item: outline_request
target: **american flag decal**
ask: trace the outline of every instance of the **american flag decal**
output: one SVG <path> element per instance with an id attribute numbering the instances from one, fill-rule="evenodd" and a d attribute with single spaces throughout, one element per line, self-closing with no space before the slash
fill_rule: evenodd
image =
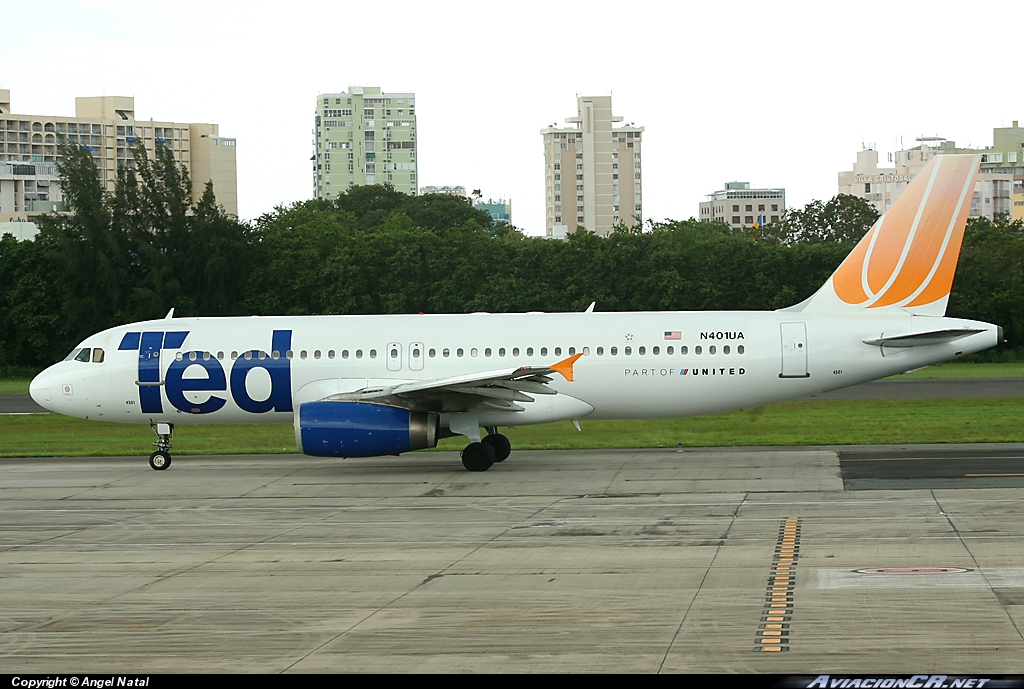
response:
<path id="1" fill-rule="evenodd" d="M 664 340 L 681 340 L 681 331 L 664 331 Z"/>

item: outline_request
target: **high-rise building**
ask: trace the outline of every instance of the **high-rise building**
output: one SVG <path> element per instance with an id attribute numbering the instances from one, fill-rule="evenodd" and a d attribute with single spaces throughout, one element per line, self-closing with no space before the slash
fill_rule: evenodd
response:
<path id="1" fill-rule="evenodd" d="M 352 86 L 344 93 L 320 94 L 317 98 L 314 138 L 314 189 L 316 199 L 333 199 L 351 187 L 389 183 L 397 190 L 412 195 L 417 194 L 417 171 L 415 97 L 413 93 L 382 93 L 379 87 Z"/>
<path id="2" fill-rule="evenodd" d="M 779 221 L 786 208 L 784 188 L 751 189 L 749 182 L 726 182 L 725 188 L 707 195 L 707 201 L 699 203 L 699 219 L 708 222 L 722 222 L 728 224 L 732 229 L 737 230 Z"/>
<path id="3" fill-rule="evenodd" d="M 980 173 L 972 196 L 969 216 L 992 218 L 1000 215 L 1024 220 L 1024 128 L 1018 127 L 1018 121 L 1013 121 L 1012 127 L 993 128 L 993 146 L 979 149 L 959 148 L 954 142 L 938 136 L 917 138 L 917 146 L 890 154 L 888 161 L 893 167 L 878 168 L 878 151 L 869 146 L 858 152 L 853 170 L 840 172 L 838 178 L 839 193 L 855 195 L 871 203 L 879 213 L 884 213 L 932 158 L 942 154 L 981 154 Z"/>
<path id="4" fill-rule="evenodd" d="M 560 128 L 555 125 L 542 129 L 545 155 L 546 236 L 561 236 L 582 226 L 600 235 L 608 235 L 617 226 L 634 227 L 642 216 L 641 135 L 645 128 L 631 124 L 616 127 L 612 124 L 624 121 L 622 117 L 612 115 L 611 96 L 577 97 L 578 115 L 564 120 L 570 127 Z"/>
<path id="5" fill-rule="evenodd" d="M 30 221 L 41 213 L 66 212 L 56 167 L 60 154 L 57 144 L 60 136 L 90 151 L 106 192 L 114 192 L 118 166 L 135 167 L 132 145 L 141 142 L 152 160 L 157 145 L 162 145 L 171 151 L 175 160 L 187 169 L 193 184 L 193 200 L 197 202 L 204 192 L 207 181 L 212 181 L 217 201 L 227 213 L 237 216 L 236 139 L 219 136 L 218 124 L 179 123 L 153 120 L 136 121 L 133 97 L 112 96 L 75 98 L 76 116 L 13 114 L 11 107 L 10 90 L 0 88 L 0 222 Z"/>

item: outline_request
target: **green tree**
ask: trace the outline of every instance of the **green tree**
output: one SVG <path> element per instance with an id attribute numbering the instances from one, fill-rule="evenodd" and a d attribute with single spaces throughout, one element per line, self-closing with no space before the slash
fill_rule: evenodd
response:
<path id="1" fill-rule="evenodd" d="M 878 219 L 879 215 L 872 205 L 859 197 L 840 193 L 825 203 L 819 200 L 812 201 L 802 209 L 789 208 L 778 222 L 766 225 L 758 237 L 771 243 L 793 244 L 799 242 L 834 242 L 851 245 L 856 244 Z"/>

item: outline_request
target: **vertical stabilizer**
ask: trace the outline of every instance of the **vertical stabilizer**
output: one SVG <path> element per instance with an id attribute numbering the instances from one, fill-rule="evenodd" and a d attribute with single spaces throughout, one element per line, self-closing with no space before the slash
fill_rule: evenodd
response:
<path id="1" fill-rule="evenodd" d="M 886 213 L 880 218 L 818 292 L 811 298 L 791 309 L 807 312 L 839 312 L 869 309 L 899 308 L 914 314 L 940 316 L 944 315 L 959 255 L 980 161 L 980 155 L 936 155 L 921 171 Z"/>

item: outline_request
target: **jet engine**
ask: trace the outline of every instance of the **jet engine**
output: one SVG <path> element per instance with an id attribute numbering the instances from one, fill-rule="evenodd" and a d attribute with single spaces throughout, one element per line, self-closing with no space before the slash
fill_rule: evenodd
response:
<path id="1" fill-rule="evenodd" d="M 305 454 L 315 456 L 346 457 L 366 457 L 384 455 L 395 455 L 417 449 L 436 447 L 439 427 L 439 415 L 434 413 L 416 412 L 403 408 L 371 403 L 340 401 L 317 401 L 301 404 L 296 411 L 294 424 L 298 449 Z"/>

